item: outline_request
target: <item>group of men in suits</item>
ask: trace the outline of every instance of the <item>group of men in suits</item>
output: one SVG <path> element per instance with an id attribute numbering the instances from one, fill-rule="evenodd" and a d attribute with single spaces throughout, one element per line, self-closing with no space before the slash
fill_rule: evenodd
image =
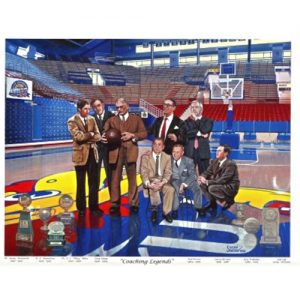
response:
<path id="1" fill-rule="evenodd" d="M 217 200 L 225 201 L 224 208 L 229 208 L 233 202 L 235 190 L 229 191 L 232 186 L 227 186 L 226 181 L 220 179 L 216 181 L 215 170 L 208 167 L 210 158 L 209 138 L 213 125 L 213 121 L 202 116 L 203 106 L 197 99 L 191 103 L 191 115 L 187 120 L 183 121 L 173 114 L 177 103 L 172 99 L 166 99 L 163 104 L 163 117 L 157 119 L 147 131 L 141 118 L 128 112 L 129 106 L 125 99 L 121 98 L 116 101 L 117 114 L 115 115 L 105 110 L 103 101 L 99 99 L 91 101 L 95 116 L 88 116 L 90 105 L 85 99 L 77 102 L 78 113 L 68 120 L 69 130 L 73 138 L 73 161 L 75 166 L 77 182 L 77 188 L 76 201 L 80 216 L 84 216 L 86 207 L 84 179 L 87 172 L 89 187 L 89 206 L 92 213 L 99 214 L 103 213 L 98 206 L 98 194 L 102 161 L 106 172 L 111 199 L 110 214 L 120 214 L 120 183 L 124 166 L 126 170 L 129 186 L 128 195 L 131 213 L 136 214 L 139 209 L 139 203 L 136 180 L 136 164 L 138 156 L 138 141 L 144 139 L 148 135 L 154 136 L 151 154 L 143 156 L 141 160 L 141 172 L 144 186 L 149 191 L 152 209 L 151 219 L 154 223 L 157 218 L 157 207 L 160 202 L 159 192 L 163 193 L 163 216 L 169 223 L 178 216 L 179 197 L 186 188 L 190 188 L 194 195 L 195 208 L 202 217 L 208 209 L 215 209 Z M 121 133 L 121 145 L 114 149 L 108 149 L 105 132 L 111 128 L 119 129 Z M 238 183 L 238 175 L 236 165 L 233 161 L 222 164 L 223 169 L 235 166 L 235 170 L 231 170 L 235 175 Z M 219 162 L 218 153 L 226 160 L 230 150 L 229 148 L 221 146 L 224 151 L 217 151 L 217 159 Z M 209 200 L 209 206 L 202 208 L 202 190 Z M 226 185 L 218 194 L 210 185 Z M 219 171 L 217 176 L 222 177 L 223 171 Z M 222 199 L 220 193 L 224 194 Z"/>

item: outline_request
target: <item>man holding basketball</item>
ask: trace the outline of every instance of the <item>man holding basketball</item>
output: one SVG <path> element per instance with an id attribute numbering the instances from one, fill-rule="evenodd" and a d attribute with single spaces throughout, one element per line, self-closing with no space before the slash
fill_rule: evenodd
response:
<path id="1" fill-rule="evenodd" d="M 112 171 L 111 184 L 111 203 L 110 214 L 120 214 L 120 184 L 122 177 L 123 166 L 125 166 L 128 179 L 128 196 L 131 213 L 137 213 L 139 209 L 139 203 L 136 179 L 136 164 L 138 157 L 138 141 L 146 138 L 147 134 L 144 124 L 141 118 L 137 115 L 129 114 L 129 106 L 127 102 L 124 98 L 121 98 L 116 101 L 116 107 L 118 114 L 108 119 L 104 126 L 104 131 L 107 131 L 112 128 L 120 130 L 121 134 L 121 144 L 117 147 L 109 147 L 109 162 Z M 102 135 L 103 141 L 107 141 L 105 133 Z"/>

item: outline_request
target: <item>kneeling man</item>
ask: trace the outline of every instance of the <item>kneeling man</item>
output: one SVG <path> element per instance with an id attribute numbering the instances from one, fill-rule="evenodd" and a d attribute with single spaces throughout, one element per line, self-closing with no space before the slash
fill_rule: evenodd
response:
<path id="1" fill-rule="evenodd" d="M 216 210 L 217 206 L 217 201 L 223 203 L 223 210 L 229 209 L 234 202 L 234 198 L 238 192 L 240 183 L 237 165 L 234 161 L 229 159 L 228 156 L 230 152 L 230 147 L 227 145 L 220 145 L 217 149 L 216 155 L 216 159 L 212 160 L 207 170 L 202 173 L 198 178 L 198 182 L 207 199 L 209 200 L 209 204 L 202 210 L 206 211 L 210 209 Z"/>

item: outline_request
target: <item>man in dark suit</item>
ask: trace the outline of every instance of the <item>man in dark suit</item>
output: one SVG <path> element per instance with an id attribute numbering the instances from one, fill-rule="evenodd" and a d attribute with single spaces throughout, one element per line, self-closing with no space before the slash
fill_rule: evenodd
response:
<path id="1" fill-rule="evenodd" d="M 213 128 L 213 120 L 202 116 L 203 107 L 200 101 L 194 100 L 191 104 L 191 115 L 188 119 L 184 121 L 185 130 L 186 132 L 187 142 L 185 146 L 185 155 L 193 159 L 195 164 L 198 168 L 198 174 L 203 173 L 207 168 L 209 164 L 210 156 L 211 155 L 210 150 L 209 142 L 210 134 Z"/>
<path id="2" fill-rule="evenodd" d="M 111 204 L 110 213 L 114 215 L 119 214 L 120 202 L 120 184 L 122 177 L 123 166 L 125 166 L 128 179 L 128 195 L 131 213 L 137 213 L 139 209 L 139 203 L 136 179 L 136 164 L 138 157 L 138 141 L 146 138 L 147 134 L 143 121 L 139 116 L 132 114 L 128 114 L 129 106 L 126 100 L 120 97 L 116 102 L 116 107 L 118 114 L 108 119 L 104 126 L 104 133 L 102 136 L 104 142 L 108 142 L 105 136 L 105 131 L 111 128 L 119 129 L 122 135 L 121 140 L 121 145 L 115 149 L 110 149 L 108 154 L 112 172 L 111 185 Z"/>
<path id="3" fill-rule="evenodd" d="M 95 99 L 91 101 L 91 105 L 93 109 L 95 114 L 93 115 L 96 121 L 100 134 L 102 135 L 104 131 L 104 125 L 107 120 L 108 119 L 115 115 L 111 112 L 105 110 L 105 106 L 102 99 Z M 106 175 L 108 187 L 110 191 L 111 179 L 111 170 L 108 161 L 108 149 L 107 144 L 100 141 L 101 142 L 97 142 L 97 146 L 99 155 L 99 160 L 98 164 L 99 170 L 98 190 L 100 183 L 101 179 L 100 175 L 101 173 L 102 161 L 104 162 L 103 163 Z"/>
<path id="4" fill-rule="evenodd" d="M 200 188 L 197 182 L 197 178 L 195 170 L 195 166 L 193 160 L 185 156 L 184 155 L 184 146 L 179 144 L 174 144 L 172 152 L 172 172 L 171 183 L 175 190 L 173 206 L 172 210 L 172 216 L 175 220 L 178 216 L 179 200 L 179 195 L 184 193 L 187 189 L 193 192 L 193 196 L 194 204 L 196 210 L 201 217 L 204 213 L 200 210 L 202 206 L 202 193 Z"/>
<path id="5" fill-rule="evenodd" d="M 198 182 L 207 199 L 209 200 L 209 205 L 203 208 L 204 212 L 210 209 L 216 210 L 217 206 L 217 201 L 223 203 L 223 210 L 229 209 L 234 202 L 234 198 L 238 192 L 240 184 L 239 176 L 237 167 L 236 163 L 228 158 L 230 151 L 230 147 L 227 145 L 221 145 L 217 148 L 216 159 L 212 160 L 207 170 L 198 177 Z"/>
<path id="6" fill-rule="evenodd" d="M 164 140 L 165 146 L 164 152 L 170 155 L 172 154 L 172 149 L 174 144 L 177 143 L 181 144 L 185 144 L 185 136 L 183 124 L 183 121 L 173 114 L 176 108 L 176 101 L 173 99 L 166 99 L 163 104 L 163 110 L 164 116 L 156 119 L 154 123 L 148 131 L 148 134 L 154 136 L 154 138 L 161 138 Z"/>
<path id="7" fill-rule="evenodd" d="M 73 152 L 72 159 L 75 167 L 77 184 L 76 201 L 76 205 L 79 212 L 79 216 L 84 216 L 86 209 L 86 199 L 85 182 L 86 174 L 88 175 L 89 197 L 89 206 L 90 212 L 96 215 L 100 215 L 104 212 L 98 207 L 98 177 L 94 175 L 97 173 L 98 153 L 96 144 L 101 138 L 99 131 L 94 118 L 88 115 L 89 113 L 90 105 L 87 100 L 81 100 L 77 102 L 77 107 L 78 113 L 68 119 L 68 127 L 73 139 Z"/>

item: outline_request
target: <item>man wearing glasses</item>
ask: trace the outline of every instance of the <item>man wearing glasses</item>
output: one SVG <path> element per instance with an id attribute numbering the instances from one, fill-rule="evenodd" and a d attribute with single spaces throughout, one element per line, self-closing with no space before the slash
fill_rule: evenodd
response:
<path id="1" fill-rule="evenodd" d="M 118 148 L 113 149 L 109 149 L 109 162 L 112 171 L 111 186 L 111 204 L 110 213 L 114 215 L 120 213 L 120 184 L 122 177 L 123 166 L 125 166 L 128 179 L 128 196 L 130 207 L 130 211 L 134 214 L 138 213 L 139 207 L 139 203 L 136 179 L 136 164 L 138 157 L 138 141 L 146 138 L 147 134 L 144 124 L 141 118 L 137 115 L 129 114 L 129 106 L 126 100 L 120 97 L 116 102 L 116 107 L 118 114 L 108 119 L 104 126 L 104 132 L 111 128 L 114 128 L 120 130 L 122 143 Z M 101 136 L 106 143 L 105 133 Z"/>
<path id="2" fill-rule="evenodd" d="M 205 171 L 208 167 L 211 154 L 210 149 L 209 140 L 211 132 L 213 128 L 213 120 L 205 117 L 202 115 L 203 109 L 202 103 L 197 100 L 193 100 L 190 107 L 191 111 L 191 114 L 189 118 L 184 121 L 184 123 L 186 134 L 187 142 L 185 146 L 185 155 L 193 159 L 196 166 L 197 166 L 199 175 Z"/>
<path id="3" fill-rule="evenodd" d="M 185 136 L 183 124 L 183 121 L 173 114 L 176 108 L 176 101 L 173 99 L 166 99 L 163 104 L 163 117 L 157 118 L 154 123 L 148 131 L 148 134 L 154 136 L 154 138 L 160 138 L 164 140 L 165 146 L 164 152 L 170 155 L 172 154 L 173 145 L 177 143 L 185 145 Z"/>

